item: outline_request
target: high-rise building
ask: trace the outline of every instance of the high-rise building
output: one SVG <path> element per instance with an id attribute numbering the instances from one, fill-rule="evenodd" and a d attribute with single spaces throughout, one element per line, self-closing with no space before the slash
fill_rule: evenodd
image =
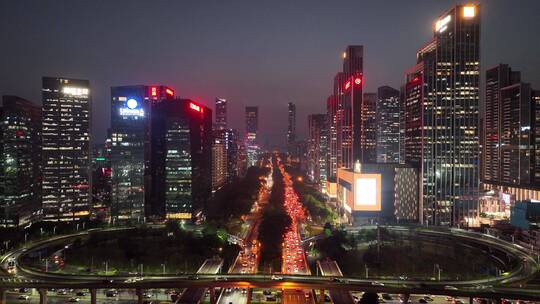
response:
<path id="1" fill-rule="evenodd" d="M 456 5 L 440 16 L 435 22 L 433 40 L 417 52 L 417 64 L 408 71 L 405 88 L 405 148 L 406 162 L 416 162 L 421 169 L 422 187 L 422 221 L 437 225 L 475 225 L 478 214 L 479 156 L 479 139 L 478 131 L 480 52 L 480 17 L 478 5 Z"/>
<path id="2" fill-rule="evenodd" d="M 328 123 L 326 114 L 313 114 L 308 116 L 308 129 L 309 133 L 308 144 L 308 176 L 314 183 L 318 184 L 321 190 L 324 190 L 326 186 L 328 165 Z"/>
<path id="3" fill-rule="evenodd" d="M 175 99 L 157 103 L 152 106 L 150 139 L 151 145 L 148 173 L 149 180 L 146 191 L 147 201 L 152 202 L 152 214 L 163 218 L 177 220 L 191 220 L 203 208 L 211 195 L 212 179 L 212 111 L 207 107 L 188 99 Z"/>
<path id="4" fill-rule="evenodd" d="M 94 146 L 91 165 L 92 177 L 92 195 L 91 214 L 92 218 L 103 221 L 110 218 L 111 195 L 112 191 L 111 184 L 112 186 L 112 174 L 110 154 L 111 155 L 112 142 L 109 137 L 105 142 L 105 144 L 99 144 Z"/>
<path id="5" fill-rule="evenodd" d="M 212 153 L 212 192 L 219 190 L 225 184 L 227 180 L 227 152 L 226 148 L 225 139 L 221 136 L 220 131 L 226 131 L 224 130 L 213 130 Z"/>
<path id="6" fill-rule="evenodd" d="M 359 160 L 364 163 L 376 163 L 377 141 L 377 93 L 364 93 L 361 108 L 360 149 Z"/>
<path id="7" fill-rule="evenodd" d="M 375 126 L 376 100 L 376 94 L 369 94 L 365 96 L 369 99 L 364 102 L 363 85 L 363 46 L 348 46 L 343 55 L 343 71 L 337 73 L 334 79 L 333 93 L 327 100 L 327 111 L 329 122 L 329 148 L 330 156 L 328 177 L 331 181 L 335 179 L 338 168 L 352 168 L 356 160 L 365 163 L 376 162 L 376 130 Z"/>
<path id="8" fill-rule="evenodd" d="M 3 96 L 3 105 L 0 109 L 0 227 L 13 227 L 26 225 L 39 219 L 41 209 L 41 108 L 31 102 L 16 96 Z"/>
<path id="9" fill-rule="evenodd" d="M 215 103 L 215 129 L 227 129 L 227 100 L 222 98 L 216 98 Z"/>
<path id="10" fill-rule="evenodd" d="M 73 221 L 87 218 L 90 213 L 90 149 L 91 100 L 89 81 L 56 77 L 43 77 L 42 84 L 43 109 L 42 114 L 42 197 L 43 219 L 49 221 Z"/>
<path id="11" fill-rule="evenodd" d="M 486 71 L 485 102 L 483 120 L 483 127 L 484 131 L 482 139 L 483 145 L 482 162 L 483 166 L 482 182 L 483 190 L 487 190 L 486 195 L 482 197 L 481 212 L 492 215 L 508 215 L 509 211 L 517 200 L 540 200 L 540 184 L 538 178 L 540 174 L 537 157 L 540 153 L 538 144 L 540 131 L 540 110 L 538 93 L 531 88 L 530 84 L 521 82 L 521 72 L 513 71 L 507 64 L 500 64 Z M 489 202 L 496 202 L 496 210 L 488 209 L 490 206 Z"/>
<path id="12" fill-rule="evenodd" d="M 238 177 L 240 173 L 238 163 L 239 151 L 240 139 L 239 132 L 235 129 L 223 129 L 221 130 L 214 130 L 214 140 L 218 140 L 224 144 L 224 146 L 226 157 L 226 166 L 225 170 L 226 176 L 226 182 L 230 182 L 234 180 L 234 178 Z"/>
<path id="13" fill-rule="evenodd" d="M 258 158 L 259 153 L 260 149 L 257 136 L 258 132 L 258 107 L 254 106 L 248 106 L 245 108 L 246 122 L 246 133 L 245 140 L 247 159 L 247 166 L 249 167 L 255 165 Z"/>
<path id="14" fill-rule="evenodd" d="M 397 90 L 388 86 L 383 86 L 378 88 L 377 97 L 376 113 L 377 141 L 377 162 L 382 163 L 399 163 L 400 132 L 400 91 Z"/>
<path id="15" fill-rule="evenodd" d="M 150 138 L 150 124 L 153 106 L 158 103 L 174 97 L 174 90 L 164 86 L 156 86 L 137 85 L 133 86 L 111 87 L 111 138 L 112 142 L 111 153 L 112 181 L 111 214 L 114 220 L 125 220 L 144 221 L 146 214 L 152 214 L 152 207 L 145 204 L 145 172 L 147 168 L 151 149 Z"/>
<path id="16" fill-rule="evenodd" d="M 290 102 L 288 104 L 288 118 L 287 139 L 287 146 L 290 153 L 292 148 L 296 140 L 296 106 L 294 103 Z"/>

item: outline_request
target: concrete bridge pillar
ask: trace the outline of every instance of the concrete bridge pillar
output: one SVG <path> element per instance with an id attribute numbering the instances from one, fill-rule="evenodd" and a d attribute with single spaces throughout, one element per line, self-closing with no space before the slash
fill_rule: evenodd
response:
<path id="1" fill-rule="evenodd" d="M 247 288 L 246 298 L 247 300 L 246 299 L 246 304 L 251 304 L 252 290 L 252 288 Z"/>
<path id="2" fill-rule="evenodd" d="M 90 303 L 92 304 L 96 304 L 97 302 L 97 289 L 89 289 L 90 297 Z"/>
<path id="3" fill-rule="evenodd" d="M 47 304 L 48 301 L 47 296 L 47 289 L 38 289 L 38 290 L 40 301 L 39 303 L 42 304 Z"/>
<path id="4" fill-rule="evenodd" d="M 215 288 L 213 287 L 209 289 L 210 301 L 211 304 L 216 304 Z"/>
<path id="5" fill-rule="evenodd" d="M 0 304 L 6 304 L 6 289 L 2 288 L 0 288 Z"/>
<path id="6" fill-rule="evenodd" d="M 324 303 L 325 293 L 324 289 L 320 289 L 319 292 L 319 299 L 318 303 L 321 304 L 323 304 Z"/>
<path id="7" fill-rule="evenodd" d="M 143 290 L 141 289 L 136 289 L 137 300 L 137 304 L 143 304 Z"/>

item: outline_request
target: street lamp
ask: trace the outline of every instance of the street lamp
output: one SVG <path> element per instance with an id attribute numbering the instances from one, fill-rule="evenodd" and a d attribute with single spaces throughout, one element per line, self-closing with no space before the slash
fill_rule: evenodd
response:
<path id="1" fill-rule="evenodd" d="M 25 239 L 24 237 L 25 241 L 25 246 L 27 242 L 27 237 L 29 233 L 25 233 Z"/>
<path id="2" fill-rule="evenodd" d="M 161 264 L 163 272 L 163 275 L 165 275 L 166 271 L 166 267 L 164 263 L 162 264 Z"/>

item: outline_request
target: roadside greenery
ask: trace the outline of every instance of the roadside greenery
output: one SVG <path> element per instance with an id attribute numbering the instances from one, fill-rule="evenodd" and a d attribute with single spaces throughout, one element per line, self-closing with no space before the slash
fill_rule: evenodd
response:
<path id="1" fill-rule="evenodd" d="M 319 225 L 323 225 L 326 223 L 332 223 L 336 221 L 338 217 L 337 213 L 326 204 L 326 199 L 323 194 L 312 185 L 306 182 L 308 178 L 298 170 L 291 167 L 287 167 L 287 170 L 293 178 L 293 186 L 301 201 L 314 222 Z"/>
<path id="2" fill-rule="evenodd" d="M 442 238 L 435 240 L 425 238 L 411 237 L 391 232 L 381 227 L 378 233 L 375 229 L 360 230 L 359 234 L 352 235 L 341 229 L 332 230 L 328 237 L 318 240 L 310 254 L 316 255 L 319 260 L 328 258 L 336 261 L 345 275 L 349 276 L 366 277 L 366 273 L 371 278 L 385 278 L 405 276 L 411 279 L 437 279 L 439 268 L 441 269 L 441 279 L 448 280 L 478 279 L 497 275 L 500 265 L 480 248 L 469 245 L 450 238 Z"/>
<path id="3" fill-rule="evenodd" d="M 253 204 L 256 200 L 260 189 L 264 182 L 261 178 L 269 174 L 269 168 L 261 168 L 256 166 L 252 166 L 248 170 L 244 178 L 234 180 L 233 182 L 227 184 L 216 192 L 213 197 L 207 205 L 205 212 L 209 221 L 225 224 L 231 221 L 249 213 Z"/>
<path id="4" fill-rule="evenodd" d="M 79 238 L 67 249 L 58 252 L 64 263 L 63 272 L 88 274 L 103 273 L 107 270 L 107 274 L 117 274 L 140 273 L 142 268 L 144 274 L 155 273 L 160 274 L 164 272 L 169 274 L 188 273 L 194 273 L 207 258 L 220 257 L 224 259 L 224 267 L 228 267 L 239 252 L 239 246 L 227 243 L 227 234 L 222 230 L 211 227 L 198 231 L 190 231 L 183 229 L 179 223 L 169 222 L 165 228 L 154 228 L 142 227 L 126 230 L 91 233 L 87 238 Z M 39 263 L 34 255 L 32 260 L 27 260 L 23 262 L 32 264 L 36 267 L 43 268 L 43 263 Z M 43 257 L 54 253 L 50 251 L 42 254 Z"/>

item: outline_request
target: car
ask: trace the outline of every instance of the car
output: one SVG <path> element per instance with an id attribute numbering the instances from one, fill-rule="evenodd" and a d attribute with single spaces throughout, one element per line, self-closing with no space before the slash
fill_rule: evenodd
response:
<path id="1" fill-rule="evenodd" d="M 446 301 L 450 301 L 448 302 L 453 301 L 454 301 L 454 298 L 450 296 L 447 296 L 446 299 Z"/>
<path id="2" fill-rule="evenodd" d="M 23 293 L 28 293 L 29 291 L 29 289 L 27 288 L 20 288 L 18 291 L 18 292 Z"/>
<path id="3" fill-rule="evenodd" d="M 271 291 L 266 289 L 266 290 L 263 291 L 263 294 L 266 295 L 270 295 L 273 293 Z"/>
<path id="4" fill-rule="evenodd" d="M 67 295 L 67 291 L 62 289 L 61 289 L 57 291 L 57 295 Z"/>
<path id="5" fill-rule="evenodd" d="M 105 279 L 101 282 L 105 284 L 113 283 L 115 281 L 112 279 Z"/>
<path id="6" fill-rule="evenodd" d="M 73 302 L 78 302 L 81 300 L 77 297 L 71 297 L 69 300 L 69 302 L 75 303 Z"/>
<path id="7" fill-rule="evenodd" d="M 217 277 L 216 276 L 215 281 L 227 281 L 227 278 L 225 277 Z"/>
<path id="8" fill-rule="evenodd" d="M 148 293 L 143 293 L 143 297 L 146 298 L 152 298 L 153 295 Z"/>
<path id="9" fill-rule="evenodd" d="M 20 300 L 28 300 L 29 298 L 29 296 L 27 295 L 19 295 L 18 298 Z"/>
<path id="10" fill-rule="evenodd" d="M 446 290 L 457 290 L 459 289 L 454 286 L 449 285 L 445 285 L 444 288 Z"/>
<path id="11" fill-rule="evenodd" d="M 454 300 L 453 304 L 463 304 L 465 303 L 461 300 L 459 299 L 455 299 L 457 300 Z"/>
<path id="12" fill-rule="evenodd" d="M 428 303 L 427 300 L 423 299 L 425 298 L 421 298 L 417 301 L 422 304 L 427 304 Z"/>
<path id="13" fill-rule="evenodd" d="M 392 296 L 387 293 L 384 293 L 381 295 L 382 299 L 387 300 L 391 300 L 393 299 Z"/>
<path id="14" fill-rule="evenodd" d="M 80 291 L 75 294 L 78 296 L 86 296 L 86 293 L 82 291 Z"/>
<path id="15" fill-rule="evenodd" d="M 422 298 L 428 302 L 431 302 L 435 300 L 430 296 L 430 295 L 426 295 Z"/>
<path id="16" fill-rule="evenodd" d="M 192 280 L 197 280 L 200 278 L 198 276 L 194 275 L 189 275 L 187 278 L 187 279 Z"/>
<path id="17" fill-rule="evenodd" d="M 372 280 L 371 285 L 376 286 L 386 286 L 382 283 L 377 281 L 373 281 Z"/>
<path id="18" fill-rule="evenodd" d="M 279 280 L 277 281 L 283 280 L 283 277 L 274 275 L 272 275 L 271 279 L 274 280 Z"/>

